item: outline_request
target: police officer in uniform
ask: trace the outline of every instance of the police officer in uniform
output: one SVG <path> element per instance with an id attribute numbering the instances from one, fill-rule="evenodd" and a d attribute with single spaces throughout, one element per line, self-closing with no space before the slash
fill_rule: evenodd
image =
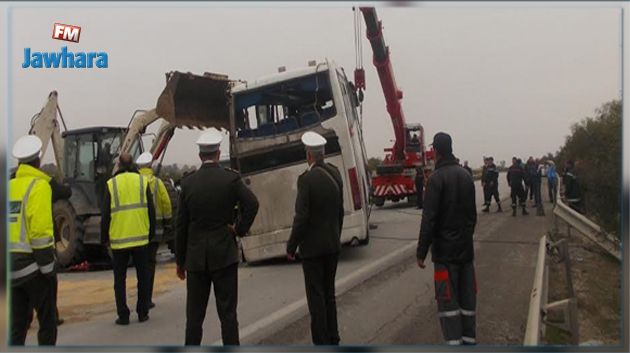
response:
<path id="1" fill-rule="evenodd" d="M 436 167 L 428 180 L 417 250 L 417 259 L 419 268 L 425 268 L 425 260 L 429 249 L 431 249 L 434 271 L 435 291 L 438 308 L 438 314 L 444 339 L 448 345 L 476 344 L 476 286 L 475 271 L 473 262 L 474 258 L 473 235 L 477 219 L 475 200 L 475 189 L 472 177 L 458 165 L 452 153 L 452 140 L 448 134 L 441 132 L 434 136 L 433 147 L 436 152 Z"/>
<path id="2" fill-rule="evenodd" d="M 11 259 L 11 291 L 10 295 L 11 315 L 11 345 L 24 345 L 27 333 L 29 310 L 36 309 L 39 324 L 38 341 L 39 345 L 55 345 L 57 337 L 57 324 L 55 287 L 56 281 L 52 207 L 52 192 L 49 182 L 51 178 L 39 169 L 42 143 L 40 139 L 32 134 L 16 140 L 12 155 L 20 162 L 15 177 L 9 181 L 9 247 Z"/>
<path id="3" fill-rule="evenodd" d="M 218 316 L 221 322 L 223 345 L 240 345 L 237 315 L 239 251 L 236 236 L 242 237 L 247 234 L 256 216 L 259 204 L 256 197 L 245 184 L 238 173 L 219 165 L 220 149 L 223 134 L 214 127 L 202 134 L 197 141 L 202 166 L 198 170 L 181 181 L 181 191 L 176 226 L 177 231 L 176 248 L 177 276 L 182 280 L 187 279 L 186 318 L 185 345 L 201 345 L 203 325 L 211 289 L 213 284 Z M 234 208 L 238 203 L 240 218 L 234 223 Z"/>
<path id="4" fill-rule="evenodd" d="M 502 212 L 498 189 L 498 179 L 499 173 L 493 161 L 493 157 L 488 157 L 488 163 L 485 170 L 484 178 L 483 182 L 484 188 L 484 204 L 485 208 L 481 212 L 489 212 L 490 203 L 493 196 L 498 206 L 497 212 Z"/>
<path id="5" fill-rule="evenodd" d="M 518 204 L 522 209 L 522 215 L 528 215 L 526 208 L 526 201 L 527 195 L 523 186 L 526 171 L 522 167 L 515 156 L 512 159 L 512 164 L 508 170 L 507 175 L 507 180 L 511 190 L 512 209 L 513 211 L 512 215 L 516 217 L 517 209 L 517 198 L 518 200 Z"/>
<path id="6" fill-rule="evenodd" d="M 139 173 L 148 179 L 150 189 L 153 196 L 153 204 L 155 208 L 156 224 L 155 235 L 148 244 L 149 259 L 148 263 L 150 276 L 149 283 L 150 290 L 149 297 L 149 308 L 155 307 L 152 298 L 156 266 L 156 259 L 159 246 L 164 240 L 164 232 L 171 230 L 172 212 L 172 207 L 170 198 L 167 190 L 162 180 L 154 175 L 151 165 L 153 161 L 153 155 L 149 152 L 144 152 L 137 158 L 136 163 L 139 169 Z"/>
<path id="7" fill-rule="evenodd" d="M 148 264 L 149 260 L 148 245 L 155 232 L 155 211 L 148 178 L 138 173 L 131 156 L 124 152 L 119 158 L 120 170 L 115 176 L 108 180 L 103 200 L 101 225 L 102 243 L 110 245 L 113 259 L 114 287 L 118 318 L 114 322 L 119 325 L 128 325 L 130 312 L 126 302 L 126 275 L 129 262 L 131 257 L 136 268 L 138 292 L 136 311 L 140 322 L 149 320 L 150 276 Z"/>
<path id="8" fill-rule="evenodd" d="M 344 210 L 343 205 L 343 182 L 339 170 L 333 165 L 324 161 L 326 139 L 315 132 L 307 132 L 301 137 L 306 149 L 308 169 L 299 176 L 297 183 L 298 194 L 296 199 L 295 214 L 290 237 L 287 246 L 287 258 L 294 261 L 298 247 L 302 262 L 308 307 L 311 318 L 311 331 L 313 343 L 317 345 L 338 345 L 340 340 L 338 329 L 335 293 L 335 279 L 340 248 L 340 237 L 343 225 Z"/>

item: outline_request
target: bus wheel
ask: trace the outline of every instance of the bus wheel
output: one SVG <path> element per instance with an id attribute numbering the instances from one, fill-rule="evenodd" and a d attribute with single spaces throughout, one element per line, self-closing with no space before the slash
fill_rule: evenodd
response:
<path id="1" fill-rule="evenodd" d="M 374 198 L 374 204 L 379 207 L 383 207 L 383 206 L 385 202 L 385 198 L 381 197 L 376 197 L 378 198 Z"/>

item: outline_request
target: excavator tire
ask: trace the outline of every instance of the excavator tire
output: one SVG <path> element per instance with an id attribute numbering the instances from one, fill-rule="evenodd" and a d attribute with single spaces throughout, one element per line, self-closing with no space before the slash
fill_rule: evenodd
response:
<path id="1" fill-rule="evenodd" d="M 59 200 L 53 206 L 53 212 L 55 241 L 55 245 L 58 263 L 64 268 L 79 262 L 83 259 L 84 252 L 84 248 L 82 240 L 84 233 L 83 221 L 78 217 L 72 205 L 66 200 Z"/>

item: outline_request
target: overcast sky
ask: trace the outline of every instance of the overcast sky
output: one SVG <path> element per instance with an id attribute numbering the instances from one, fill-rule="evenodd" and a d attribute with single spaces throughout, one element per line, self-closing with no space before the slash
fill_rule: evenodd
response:
<path id="1" fill-rule="evenodd" d="M 453 138 L 455 154 L 475 167 L 480 165 L 482 155 L 493 155 L 496 161 L 508 160 L 513 156 L 538 156 L 558 150 L 573 123 L 591 114 L 604 102 L 619 98 L 621 80 L 620 57 L 621 19 L 619 8 L 514 8 L 497 6 L 493 7 L 442 8 L 418 6 L 401 8 L 377 7 L 399 86 L 404 92 L 403 107 L 408 123 L 422 123 L 429 140 L 438 131 L 449 132 Z M 10 17 L 12 61 L 11 112 L 10 130 L 17 137 L 27 132 L 30 118 L 41 109 L 49 92 L 56 89 L 67 126 L 72 129 L 97 125 L 126 125 L 135 109 L 152 109 L 165 83 L 164 73 L 172 70 L 226 73 L 232 78 L 250 80 L 273 73 L 280 65 L 292 69 L 306 66 L 309 60 L 334 60 L 351 76 L 355 66 L 352 5 L 327 4 L 307 6 L 265 4 L 256 7 L 202 3 L 191 6 L 158 4 L 159 8 L 138 5 L 132 8 L 69 5 L 63 8 L 13 8 Z M 383 157 L 383 149 L 392 145 L 393 132 L 367 40 L 362 37 L 364 64 L 367 76 L 367 90 L 364 105 L 364 132 L 369 156 Z M 21 69 L 24 47 L 30 47 L 34 51 L 59 51 L 64 44 L 72 51 L 106 51 L 109 56 L 109 69 Z M 179 130 L 172 141 L 164 162 L 197 163 L 195 140 L 199 132 Z M 54 21 L 83 26 L 79 45 L 50 39 Z"/>

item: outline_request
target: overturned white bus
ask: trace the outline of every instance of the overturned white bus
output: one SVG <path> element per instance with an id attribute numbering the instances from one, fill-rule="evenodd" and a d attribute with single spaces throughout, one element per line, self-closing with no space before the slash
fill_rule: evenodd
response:
<path id="1" fill-rule="evenodd" d="M 344 225 L 341 238 L 342 243 L 355 242 L 366 245 L 369 240 L 368 230 L 370 180 L 367 169 L 367 159 L 357 109 L 358 103 L 354 92 L 343 71 L 329 61 L 298 70 L 282 72 L 250 82 L 227 82 L 225 77 L 209 74 L 202 77 L 186 74 L 172 73 L 167 88 L 158 102 L 158 114 L 165 116 L 179 114 L 179 121 L 186 120 L 182 115 L 204 115 L 216 125 L 230 130 L 230 157 L 232 167 L 239 170 L 245 182 L 257 196 L 260 204 L 259 212 L 248 236 L 241 239 L 242 254 L 245 261 L 250 262 L 285 256 L 286 246 L 291 230 L 297 193 L 297 177 L 307 169 L 305 150 L 301 142 L 302 133 L 313 130 L 326 137 L 326 161 L 338 167 L 344 179 Z M 197 91 L 204 86 L 217 90 L 214 95 Z M 182 86 L 189 93 L 196 87 L 195 97 L 183 94 Z"/>

